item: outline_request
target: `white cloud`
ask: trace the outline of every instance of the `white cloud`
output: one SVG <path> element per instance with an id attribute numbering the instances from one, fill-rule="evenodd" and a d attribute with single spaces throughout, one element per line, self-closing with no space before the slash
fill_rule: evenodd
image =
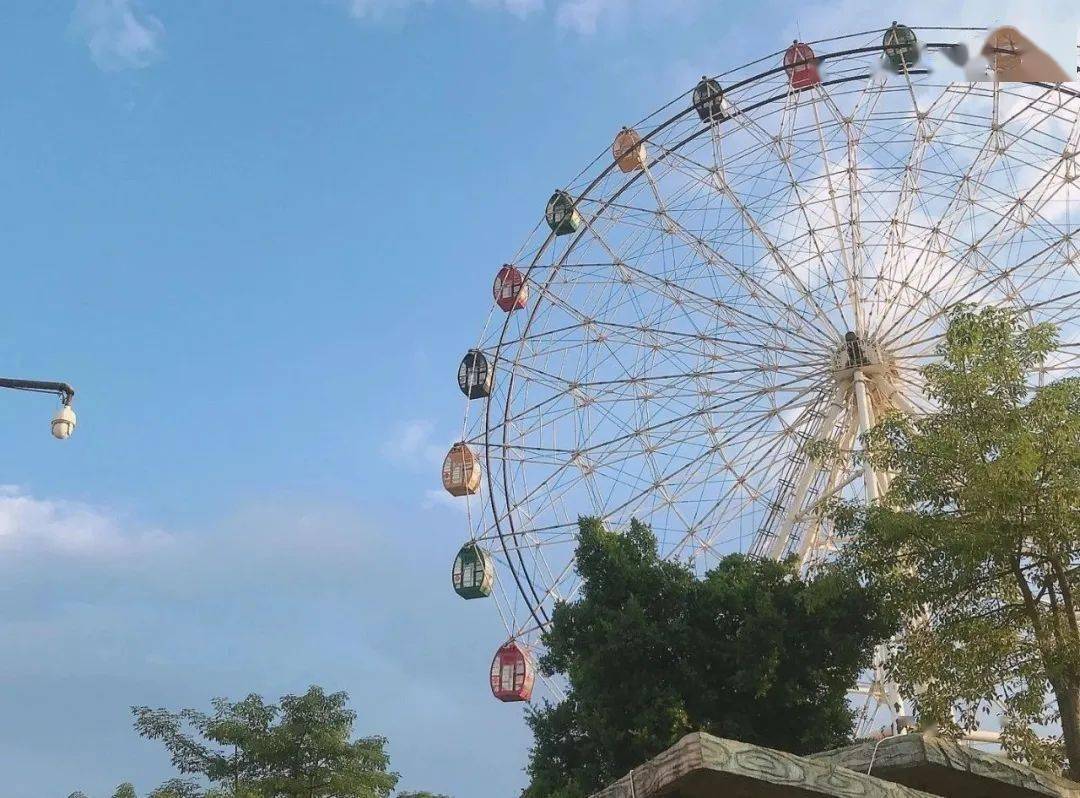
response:
<path id="1" fill-rule="evenodd" d="M 415 5 L 430 5 L 434 0 L 349 0 L 348 9 L 351 16 L 363 20 L 377 20 L 391 16 Z"/>
<path id="2" fill-rule="evenodd" d="M 542 10 L 544 7 L 544 0 L 470 0 L 472 5 L 483 8 L 502 9 L 520 18 L 524 18 L 535 12 Z"/>
<path id="3" fill-rule="evenodd" d="M 418 784 L 436 783 L 456 796 L 479 792 L 475 769 L 467 765 L 474 740 L 455 747 L 452 737 L 460 709 L 486 690 L 486 669 L 504 631 L 493 607 L 465 607 L 450 587 L 449 568 L 464 532 L 459 525 L 426 516 L 414 507 L 376 523 L 369 501 L 337 502 L 266 495 L 224 517 L 203 517 L 189 528 L 173 527 L 151 546 L 160 533 L 112 508 L 36 497 L 24 489 L 0 487 L 0 652 L 0 679 L 9 688 L 0 699 L 0 712 L 9 721 L 0 732 L 0 765 L 6 766 L 5 796 L 67 795 L 75 785 L 92 794 L 111 794 L 116 761 L 122 761 L 142 793 L 171 775 L 167 757 L 132 732 L 129 705 L 205 706 L 211 696 L 241 697 L 253 691 L 270 698 L 303 691 L 312 682 L 347 691 L 361 715 L 357 732 L 386 734 L 391 740 L 395 765 Z M 518 716 L 506 715 L 494 700 L 476 707 L 486 746 L 500 762 L 519 757 L 529 741 Z M 481 786 L 492 795 L 518 794 L 522 786 L 516 768 L 485 774 Z M 71 552 L 135 552 L 115 559 L 66 556 Z M 47 754 L 57 746 L 58 741 L 78 754 L 58 759 Z M 449 652 L 432 668 L 434 652 Z"/>
<path id="4" fill-rule="evenodd" d="M 424 499 L 422 503 L 422 509 L 429 510 L 440 508 L 448 508 L 459 512 L 466 513 L 468 509 L 466 500 L 458 497 L 454 497 L 450 495 L 443 489 L 427 489 L 424 494 Z"/>
<path id="5" fill-rule="evenodd" d="M 605 25 L 619 25 L 633 17 L 653 21 L 660 15 L 686 15 L 688 11 L 699 4 L 701 0 L 555 0 L 550 6 L 555 24 L 583 36 L 593 35 Z M 466 2 L 475 8 L 504 11 L 522 19 L 543 11 L 549 5 L 543 0 L 344 0 L 352 17 L 362 20 L 379 20 L 399 17 L 404 12 L 418 6 L 426 7 L 453 2 Z"/>
<path id="6" fill-rule="evenodd" d="M 170 546 L 173 540 L 168 534 L 156 529 L 129 529 L 118 516 L 92 506 L 76 502 L 36 498 L 17 486 L 0 486 L 0 555 L 15 550 L 22 553 L 56 555 L 79 559 L 114 560 L 136 557 Z"/>
<path id="7" fill-rule="evenodd" d="M 567 0 L 558 7 L 556 14 L 556 20 L 561 26 L 569 28 L 581 34 L 594 34 L 601 16 L 622 12 L 626 5 L 627 0 Z"/>
<path id="8" fill-rule="evenodd" d="M 416 470 L 440 467 L 450 444 L 439 445 L 432 438 L 434 425 L 430 420 L 417 419 L 403 422 L 396 425 L 390 436 L 382 445 L 382 454 L 396 465 Z"/>
<path id="9" fill-rule="evenodd" d="M 445 3 L 449 0 L 346 0 L 348 11 L 356 19 L 375 21 L 398 17 L 404 12 L 416 6 L 431 6 L 437 3 Z M 544 8 L 544 0 L 468 0 L 471 6 L 486 9 L 504 10 L 519 18 L 523 18 Z"/>
<path id="10" fill-rule="evenodd" d="M 139 69 L 150 65 L 160 57 L 165 29 L 160 20 L 142 9 L 137 0 L 77 0 L 73 16 L 73 27 L 85 40 L 95 63 L 103 70 Z"/>

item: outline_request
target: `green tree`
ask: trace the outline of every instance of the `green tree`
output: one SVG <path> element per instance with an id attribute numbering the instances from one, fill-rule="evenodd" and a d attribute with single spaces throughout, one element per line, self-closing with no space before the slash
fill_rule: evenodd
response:
<path id="1" fill-rule="evenodd" d="M 187 708 L 177 712 L 134 706 L 135 726 L 141 736 L 163 742 L 180 774 L 198 777 L 210 785 L 209 789 L 200 788 L 198 780 L 172 779 L 152 794 L 152 798 L 388 798 L 399 777 L 388 770 L 385 738 L 375 736 L 351 739 L 356 714 L 347 707 L 348 696 L 343 692 L 328 694 L 315 685 L 302 695 L 286 695 L 275 705 L 254 694 L 236 703 L 216 698 L 209 713 Z"/>
<path id="2" fill-rule="evenodd" d="M 597 519 L 581 519 L 576 564 L 582 587 L 575 602 L 557 604 L 544 640 L 547 650 L 538 665 L 544 674 L 565 676 L 570 686 L 565 700 L 531 711 L 527 719 L 535 737 L 528 768 L 527 798 L 578 798 L 595 791 L 676 742 L 684 733 L 699 730 L 804 754 L 848 741 L 853 721 L 846 694 L 870 659 L 873 645 L 892 634 L 897 625 L 871 594 L 846 573 L 837 571 L 810 581 L 800 578 L 794 564 L 761 561 L 738 555 L 728 556 L 700 580 L 686 566 L 658 558 L 656 540 L 648 527 L 634 520 L 624 533 L 607 531 Z"/>
<path id="3" fill-rule="evenodd" d="M 421 791 L 419 792 L 405 792 L 397 794 L 396 798 L 451 798 L 443 794 L 436 794 L 425 791 Z"/>
<path id="4" fill-rule="evenodd" d="M 136 792 L 134 786 L 130 783 L 126 782 L 117 786 L 113 794 L 112 798 L 137 798 Z M 68 795 L 68 798 L 88 798 L 82 791 L 77 791 Z"/>
<path id="5" fill-rule="evenodd" d="M 234 798 L 233 794 L 214 789 L 204 790 L 196 781 L 188 779 L 174 779 L 167 781 L 149 794 L 149 798 Z"/>
<path id="6" fill-rule="evenodd" d="M 960 309 L 954 313 L 935 362 L 923 369 L 927 389 L 940 411 L 914 420 L 894 414 L 882 420 L 866 438 L 867 458 L 892 480 L 882 503 L 869 509 L 844 504 L 833 511 L 840 530 L 851 539 L 840 562 L 909 619 L 903 639 L 890 661 L 891 672 L 912 700 L 921 722 L 937 724 L 946 734 L 974 729 L 992 706 L 1004 706 L 1004 744 L 1010 754 L 1042 766 L 1061 767 L 1064 753 L 1074 773 L 1080 773 L 1080 631 L 1077 624 L 1080 535 L 1080 381 L 1068 379 L 1031 389 L 1034 374 L 1056 346 L 1056 331 L 1049 325 L 1026 326 L 1008 311 Z M 1060 720 L 1062 737 L 1041 742 L 1029 728 Z"/>

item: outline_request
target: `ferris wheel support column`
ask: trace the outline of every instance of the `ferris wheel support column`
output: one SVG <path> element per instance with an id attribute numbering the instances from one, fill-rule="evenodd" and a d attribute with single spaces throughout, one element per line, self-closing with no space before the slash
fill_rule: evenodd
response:
<path id="1" fill-rule="evenodd" d="M 892 731 L 897 734 L 906 732 L 912 726 L 911 719 L 907 716 L 906 703 L 895 682 L 888 678 L 885 665 L 889 655 L 889 643 L 882 643 L 875 648 L 873 659 L 873 682 L 872 691 L 884 700 L 892 719 Z M 855 368 L 853 375 L 853 388 L 855 397 L 860 436 L 865 435 L 872 426 L 870 401 L 866 385 L 867 379 L 861 368 Z M 879 476 L 864 456 L 863 473 L 867 504 L 874 504 L 879 498 Z"/>
<path id="2" fill-rule="evenodd" d="M 804 511 L 809 488 L 821 466 L 807 459 L 802 466 L 794 487 L 791 504 L 785 514 L 775 538 L 768 553 L 770 558 L 777 560 L 782 559 L 787 551 L 792 531 Z M 842 392 L 836 391 L 833 395 L 829 410 L 812 429 L 811 436 L 815 440 L 828 437 L 845 409 Z"/>
<path id="3" fill-rule="evenodd" d="M 866 378 L 860 368 L 856 368 L 853 374 L 853 384 L 859 427 L 859 436 L 865 435 L 871 429 L 871 419 L 869 401 L 866 385 Z M 879 496 L 877 476 L 869 462 L 864 458 L 863 466 L 864 484 L 868 503 L 876 502 Z"/>

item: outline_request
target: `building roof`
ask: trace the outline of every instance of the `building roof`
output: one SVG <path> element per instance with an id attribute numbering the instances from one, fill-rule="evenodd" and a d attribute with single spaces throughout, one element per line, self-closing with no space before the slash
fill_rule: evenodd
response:
<path id="1" fill-rule="evenodd" d="M 931 798 L 1080 798 L 1080 785 L 1058 776 L 934 736 L 911 734 L 855 745 L 806 757 L 695 732 L 596 794 L 592 798 L 821 798 Z"/>

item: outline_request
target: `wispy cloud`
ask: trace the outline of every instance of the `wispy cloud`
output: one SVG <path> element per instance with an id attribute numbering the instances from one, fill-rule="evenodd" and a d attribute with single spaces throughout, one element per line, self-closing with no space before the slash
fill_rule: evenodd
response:
<path id="1" fill-rule="evenodd" d="M 165 30 L 161 20 L 143 9 L 137 0 L 77 0 L 72 20 L 74 30 L 84 39 L 94 61 L 101 69 L 109 71 L 145 68 L 161 57 Z"/>
<path id="2" fill-rule="evenodd" d="M 431 6 L 448 0 L 345 0 L 350 14 L 357 19 L 374 21 L 399 18 L 403 12 L 418 6 Z M 469 5 L 484 9 L 504 10 L 518 17 L 523 18 L 544 8 L 544 0 L 467 0 Z"/>
<path id="3" fill-rule="evenodd" d="M 557 23 L 562 27 L 572 30 L 583 35 L 591 35 L 596 32 L 601 22 L 606 18 L 610 20 L 623 17 L 627 13 L 632 0 L 564 0 L 557 8 L 555 14 Z"/>
<path id="4" fill-rule="evenodd" d="M 466 513 L 468 509 L 467 503 L 464 499 L 452 496 L 440 488 L 441 489 L 429 489 L 424 492 L 424 499 L 421 505 L 423 509 L 428 510 L 443 508 L 447 508 L 462 513 Z"/>
<path id="5" fill-rule="evenodd" d="M 502 9 L 520 18 L 524 18 L 544 8 L 544 0 L 470 0 L 472 5 L 482 8 Z"/>
<path id="6" fill-rule="evenodd" d="M 457 524 L 440 524 L 418 513 L 410 516 L 419 529 L 375 523 L 366 505 L 264 496 L 238 511 L 162 531 L 112 506 L 75 503 L 9 487 L 0 490 L 0 678 L 9 688 L 0 699 L 0 711 L 9 722 L 0 731 L 0 761 L 8 775 L 4 795 L 65 795 L 76 785 L 101 795 L 117 779 L 114 762 L 122 761 L 142 793 L 171 774 L 162 753 L 132 733 L 128 705 L 199 706 L 215 695 L 239 697 L 253 690 L 270 697 L 305 689 L 311 682 L 350 692 L 363 732 L 389 735 L 396 767 L 418 783 L 439 783 L 456 796 L 475 792 L 476 775 L 464 765 L 476 740 L 457 743 L 453 733 L 459 709 L 483 694 L 490 651 L 501 641 L 502 627 L 494 610 L 466 614 L 450 587 L 448 569 L 463 533 Z M 489 748 L 507 762 L 526 748 L 522 723 L 485 700 L 476 709 Z M 485 774 L 483 786 L 493 795 L 521 792 L 516 768 Z M 57 730 L 75 754 L 58 762 L 47 753 L 56 746 Z M 451 652 L 432 668 L 432 652 Z"/>
<path id="7" fill-rule="evenodd" d="M 692 6 L 696 6 L 701 0 L 553 0 L 549 3 L 544 0 L 344 0 L 352 17 L 362 20 L 400 19 L 402 13 L 417 7 L 427 7 L 454 2 L 463 2 L 476 8 L 504 11 L 522 19 L 533 16 L 550 8 L 550 16 L 558 26 L 584 36 L 593 35 L 605 25 L 620 25 L 635 16 L 654 21 L 658 15 L 672 13 L 683 14 Z"/>
<path id="8" fill-rule="evenodd" d="M 415 419 L 402 422 L 396 425 L 382 445 L 382 452 L 385 457 L 396 465 L 414 470 L 437 468 L 442 462 L 450 443 L 441 445 L 433 439 L 434 425 L 431 421 L 423 419 Z"/>
<path id="9" fill-rule="evenodd" d="M 169 546 L 172 540 L 168 533 L 155 529 L 133 529 L 125 525 L 119 516 L 85 504 L 61 500 L 41 499 L 16 486 L 0 485 L 0 555 L 14 551 L 34 555 L 53 555 L 84 560 L 119 560 L 139 557 Z"/>

